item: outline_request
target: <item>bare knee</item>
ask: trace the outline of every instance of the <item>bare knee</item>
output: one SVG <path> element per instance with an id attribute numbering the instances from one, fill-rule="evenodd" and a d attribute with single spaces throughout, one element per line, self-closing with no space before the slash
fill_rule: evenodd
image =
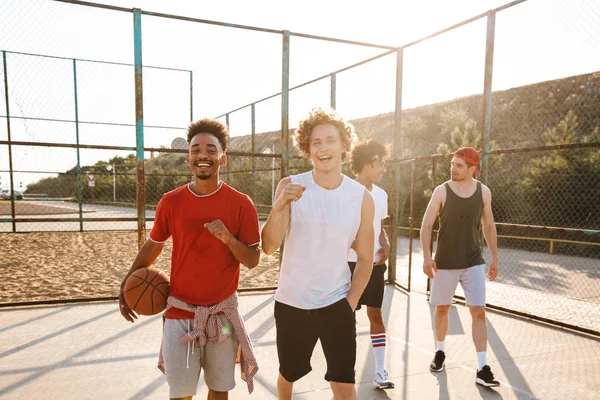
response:
<path id="1" fill-rule="evenodd" d="M 346 383 L 334 382 L 329 382 L 334 395 L 335 400 L 356 400 L 356 393 L 354 384 L 350 383 Z"/>
<path id="2" fill-rule="evenodd" d="M 485 307 L 479 306 L 474 306 L 470 307 L 470 312 L 473 320 L 478 322 L 485 321 L 486 317 L 485 311 Z"/>
<path id="3" fill-rule="evenodd" d="M 448 315 L 451 305 L 438 305 L 437 307 L 436 305 L 435 311 L 437 315 L 442 316 Z"/>

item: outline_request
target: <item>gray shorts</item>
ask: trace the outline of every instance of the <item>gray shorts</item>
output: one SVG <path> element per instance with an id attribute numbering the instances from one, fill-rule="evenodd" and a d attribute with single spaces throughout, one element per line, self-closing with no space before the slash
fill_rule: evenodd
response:
<path id="1" fill-rule="evenodd" d="M 438 270 L 431 281 L 431 285 L 430 304 L 435 306 L 440 305 L 450 305 L 459 281 L 464 292 L 466 302 L 468 306 L 485 306 L 486 294 L 486 279 L 485 264 L 480 264 L 466 269 Z"/>
<path id="2" fill-rule="evenodd" d="M 188 344 L 182 343 L 181 339 L 192 327 L 193 320 L 184 319 L 180 320 L 172 319 L 166 319 L 163 334 L 162 348 L 165 365 L 165 373 L 167 382 L 169 386 L 169 398 L 178 398 L 192 396 L 196 394 L 197 387 L 201 370 L 204 369 L 204 379 L 208 388 L 216 391 L 225 392 L 231 390 L 235 387 L 234 373 L 238 347 L 238 340 L 234 333 L 217 345 L 200 347 L 192 343 Z M 233 330 L 231 323 L 224 315 L 219 315 L 225 326 Z"/>

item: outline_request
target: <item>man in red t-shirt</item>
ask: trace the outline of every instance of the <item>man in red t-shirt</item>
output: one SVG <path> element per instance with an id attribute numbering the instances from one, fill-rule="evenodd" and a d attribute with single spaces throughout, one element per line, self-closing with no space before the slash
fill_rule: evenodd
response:
<path id="1" fill-rule="evenodd" d="M 239 279 L 240 263 L 252 268 L 259 263 L 259 226 L 256 210 L 250 198 L 219 180 L 219 168 L 226 163 L 228 130 L 220 121 L 204 119 L 190 124 L 188 131 L 189 150 L 186 161 L 194 176 L 194 181 L 163 195 L 158 205 L 150 237 L 140 250 L 130 270 L 123 280 L 119 297 L 120 311 L 125 319 L 132 323 L 137 316 L 124 301 L 123 288 L 126 279 L 133 271 L 150 266 L 159 255 L 169 237 L 173 237 L 170 280 L 170 291 L 165 319 L 159 367 L 165 372 L 170 391 L 170 397 L 190 399 L 195 395 L 200 372 L 203 368 L 205 381 L 209 389 L 208 399 L 227 399 L 228 393 L 235 386 L 234 369 L 239 347 L 241 354 L 242 378 L 248 382 L 248 390 L 252 392 L 252 378 L 258 368 L 252 352 L 252 347 L 239 312 L 236 293 Z"/>

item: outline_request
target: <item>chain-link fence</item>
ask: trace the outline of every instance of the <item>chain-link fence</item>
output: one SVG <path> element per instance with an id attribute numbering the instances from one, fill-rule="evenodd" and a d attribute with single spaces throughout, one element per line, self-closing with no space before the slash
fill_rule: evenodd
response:
<path id="1" fill-rule="evenodd" d="M 115 297 L 120 280 L 152 225 L 155 207 L 164 193 L 190 181 L 185 138 L 187 123 L 210 112 L 230 128 L 228 163 L 221 169 L 221 179 L 252 198 L 262 221 L 268 215 L 280 177 L 309 170 L 311 165 L 291 146 L 293 130 L 312 107 L 333 107 L 354 124 L 360 139 L 372 138 L 391 146 L 393 156 L 381 186 L 389 192 L 390 218 L 387 224 L 394 248 L 388 278 L 407 290 L 428 291 L 428 282 L 421 270 L 422 256 L 418 239 L 421 219 L 434 187 L 449 179 L 449 153 L 465 144 L 480 149 L 483 157 L 480 179 L 490 187 L 499 237 L 500 275 L 489 287 L 490 305 L 598 333 L 598 293 L 600 153 L 600 35 L 595 22 L 600 16 L 600 5 L 590 1 L 515 1 L 400 47 L 363 43 L 88 3 L 83 6 L 74 1 L 12 0 L 0 5 L 0 190 L 0 245 L 4 252 L 0 265 L 6 272 L 0 303 Z M 262 256 L 260 265 L 251 271 L 242 268 L 241 288 L 269 288 L 277 284 L 279 255 Z M 19 286 L 30 272 L 29 264 L 36 264 L 37 283 L 28 292 L 19 294 Z M 181 43 L 191 38 L 220 38 L 201 42 L 200 58 Z M 168 271 L 171 251 L 169 241 L 155 265 Z M 232 109 L 229 93 L 243 106 Z M 97 34 L 110 23 L 112 34 Z M 265 97 L 256 100 L 251 93 L 264 93 Z"/>

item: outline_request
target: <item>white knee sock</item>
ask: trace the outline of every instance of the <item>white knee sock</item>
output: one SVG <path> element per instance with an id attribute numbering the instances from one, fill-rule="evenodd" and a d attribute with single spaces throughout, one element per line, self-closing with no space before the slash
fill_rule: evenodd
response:
<path id="1" fill-rule="evenodd" d="M 371 334 L 372 347 L 375 361 L 376 368 L 376 372 L 383 372 L 385 369 L 385 363 L 386 341 L 386 334 L 385 333 L 381 334 Z"/>
<path id="2" fill-rule="evenodd" d="M 478 370 L 480 370 L 484 367 L 483 366 L 487 365 L 486 356 L 486 351 L 482 351 L 484 352 L 477 352 L 478 368 Z"/>

